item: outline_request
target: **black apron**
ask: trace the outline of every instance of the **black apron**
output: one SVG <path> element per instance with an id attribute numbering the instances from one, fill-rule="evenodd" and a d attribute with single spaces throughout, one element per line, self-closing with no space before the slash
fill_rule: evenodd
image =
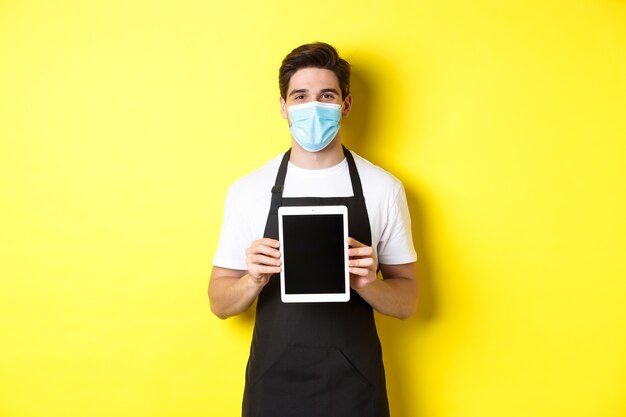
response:
<path id="1" fill-rule="evenodd" d="M 246 384 L 243 401 L 243 417 L 388 417 L 389 413 L 381 348 L 376 329 L 372 307 L 352 289 L 349 302 L 314 303 L 282 303 L 280 295 L 280 274 L 274 274 L 258 296 L 255 326 L 246 373 Z M 371 246 L 371 231 L 360 179 L 352 154 L 344 147 L 353 191 L 353 197 L 317 197 L 283 198 L 282 193 L 290 155 L 290 150 L 283 157 L 272 192 L 271 208 L 267 220 L 264 237 L 278 239 L 278 210 L 279 206 L 344 205 L 348 208 L 349 235 L 366 245 Z"/>

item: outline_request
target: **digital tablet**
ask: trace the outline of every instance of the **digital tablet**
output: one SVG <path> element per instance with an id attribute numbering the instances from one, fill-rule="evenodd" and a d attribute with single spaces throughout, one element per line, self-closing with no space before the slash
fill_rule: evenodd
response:
<path id="1" fill-rule="evenodd" d="M 348 215 L 346 206 L 299 206 L 291 207 L 283 206 L 278 209 L 279 238 L 282 267 L 280 278 L 281 282 L 281 300 L 286 303 L 295 302 L 345 302 L 350 300 L 350 285 L 348 265 Z"/>

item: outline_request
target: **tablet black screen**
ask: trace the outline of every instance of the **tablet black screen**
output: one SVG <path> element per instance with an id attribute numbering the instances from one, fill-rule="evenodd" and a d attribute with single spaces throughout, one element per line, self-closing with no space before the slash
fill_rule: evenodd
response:
<path id="1" fill-rule="evenodd" d="M 318 215 L 283 215 L 283 242 L 284 254 L 285 294 L 291 294 L 343 293 L 345 289 L 345 265 L 343 223 L 343 215 L 335 214 L 322 214 Z"/>

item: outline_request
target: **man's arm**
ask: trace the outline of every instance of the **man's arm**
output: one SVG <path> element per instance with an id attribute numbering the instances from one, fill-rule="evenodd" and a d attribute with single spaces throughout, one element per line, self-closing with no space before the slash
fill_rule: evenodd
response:
<path id="1" fill-rule="evenodd" d="M 349 237 L 349 245 L 353 248 L 349 249 L 350 259 L 349 263 L 351 276 L 351 287 L 367 302 L 380 313 L 402 319 L 406 319 L 415 313 L 417 309 L 418 293 L 418 288 L 416 276 L 415 262 L 396 265 L 379 265 L 384 280 L 377 279 L 377 262 L 373 249 Z"/>
<path id="2" fill-rule="evenodd" d="M 246 259 L 248 271 L 231 269 L 214 266 L 212 271 L 208 289 L 211 311 L 217 316 L 222 319 L 237 315 L 247 310 L 267 283 L 272 274 L 281 272 L 280 255 L 278 250 L 279 244 L 276 240 L 264 238 L 254 241 L 246 251 Z"/>

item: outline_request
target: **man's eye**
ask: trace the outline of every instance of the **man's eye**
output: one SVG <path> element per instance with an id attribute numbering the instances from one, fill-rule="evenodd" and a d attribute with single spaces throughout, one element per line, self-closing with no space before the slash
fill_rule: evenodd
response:
<path id="1" fill-rule="evenodd" d="M 304 95 L 298 95 L 293 98 L 296 100 L 303 100 L 305 98 Z"/>
<path id="2" fill-rule="evenodd" d="M 327 93 L 322 95 L 322 98 L 328 100 L 332 100 L 334 98 L 333 94 Z"/>

